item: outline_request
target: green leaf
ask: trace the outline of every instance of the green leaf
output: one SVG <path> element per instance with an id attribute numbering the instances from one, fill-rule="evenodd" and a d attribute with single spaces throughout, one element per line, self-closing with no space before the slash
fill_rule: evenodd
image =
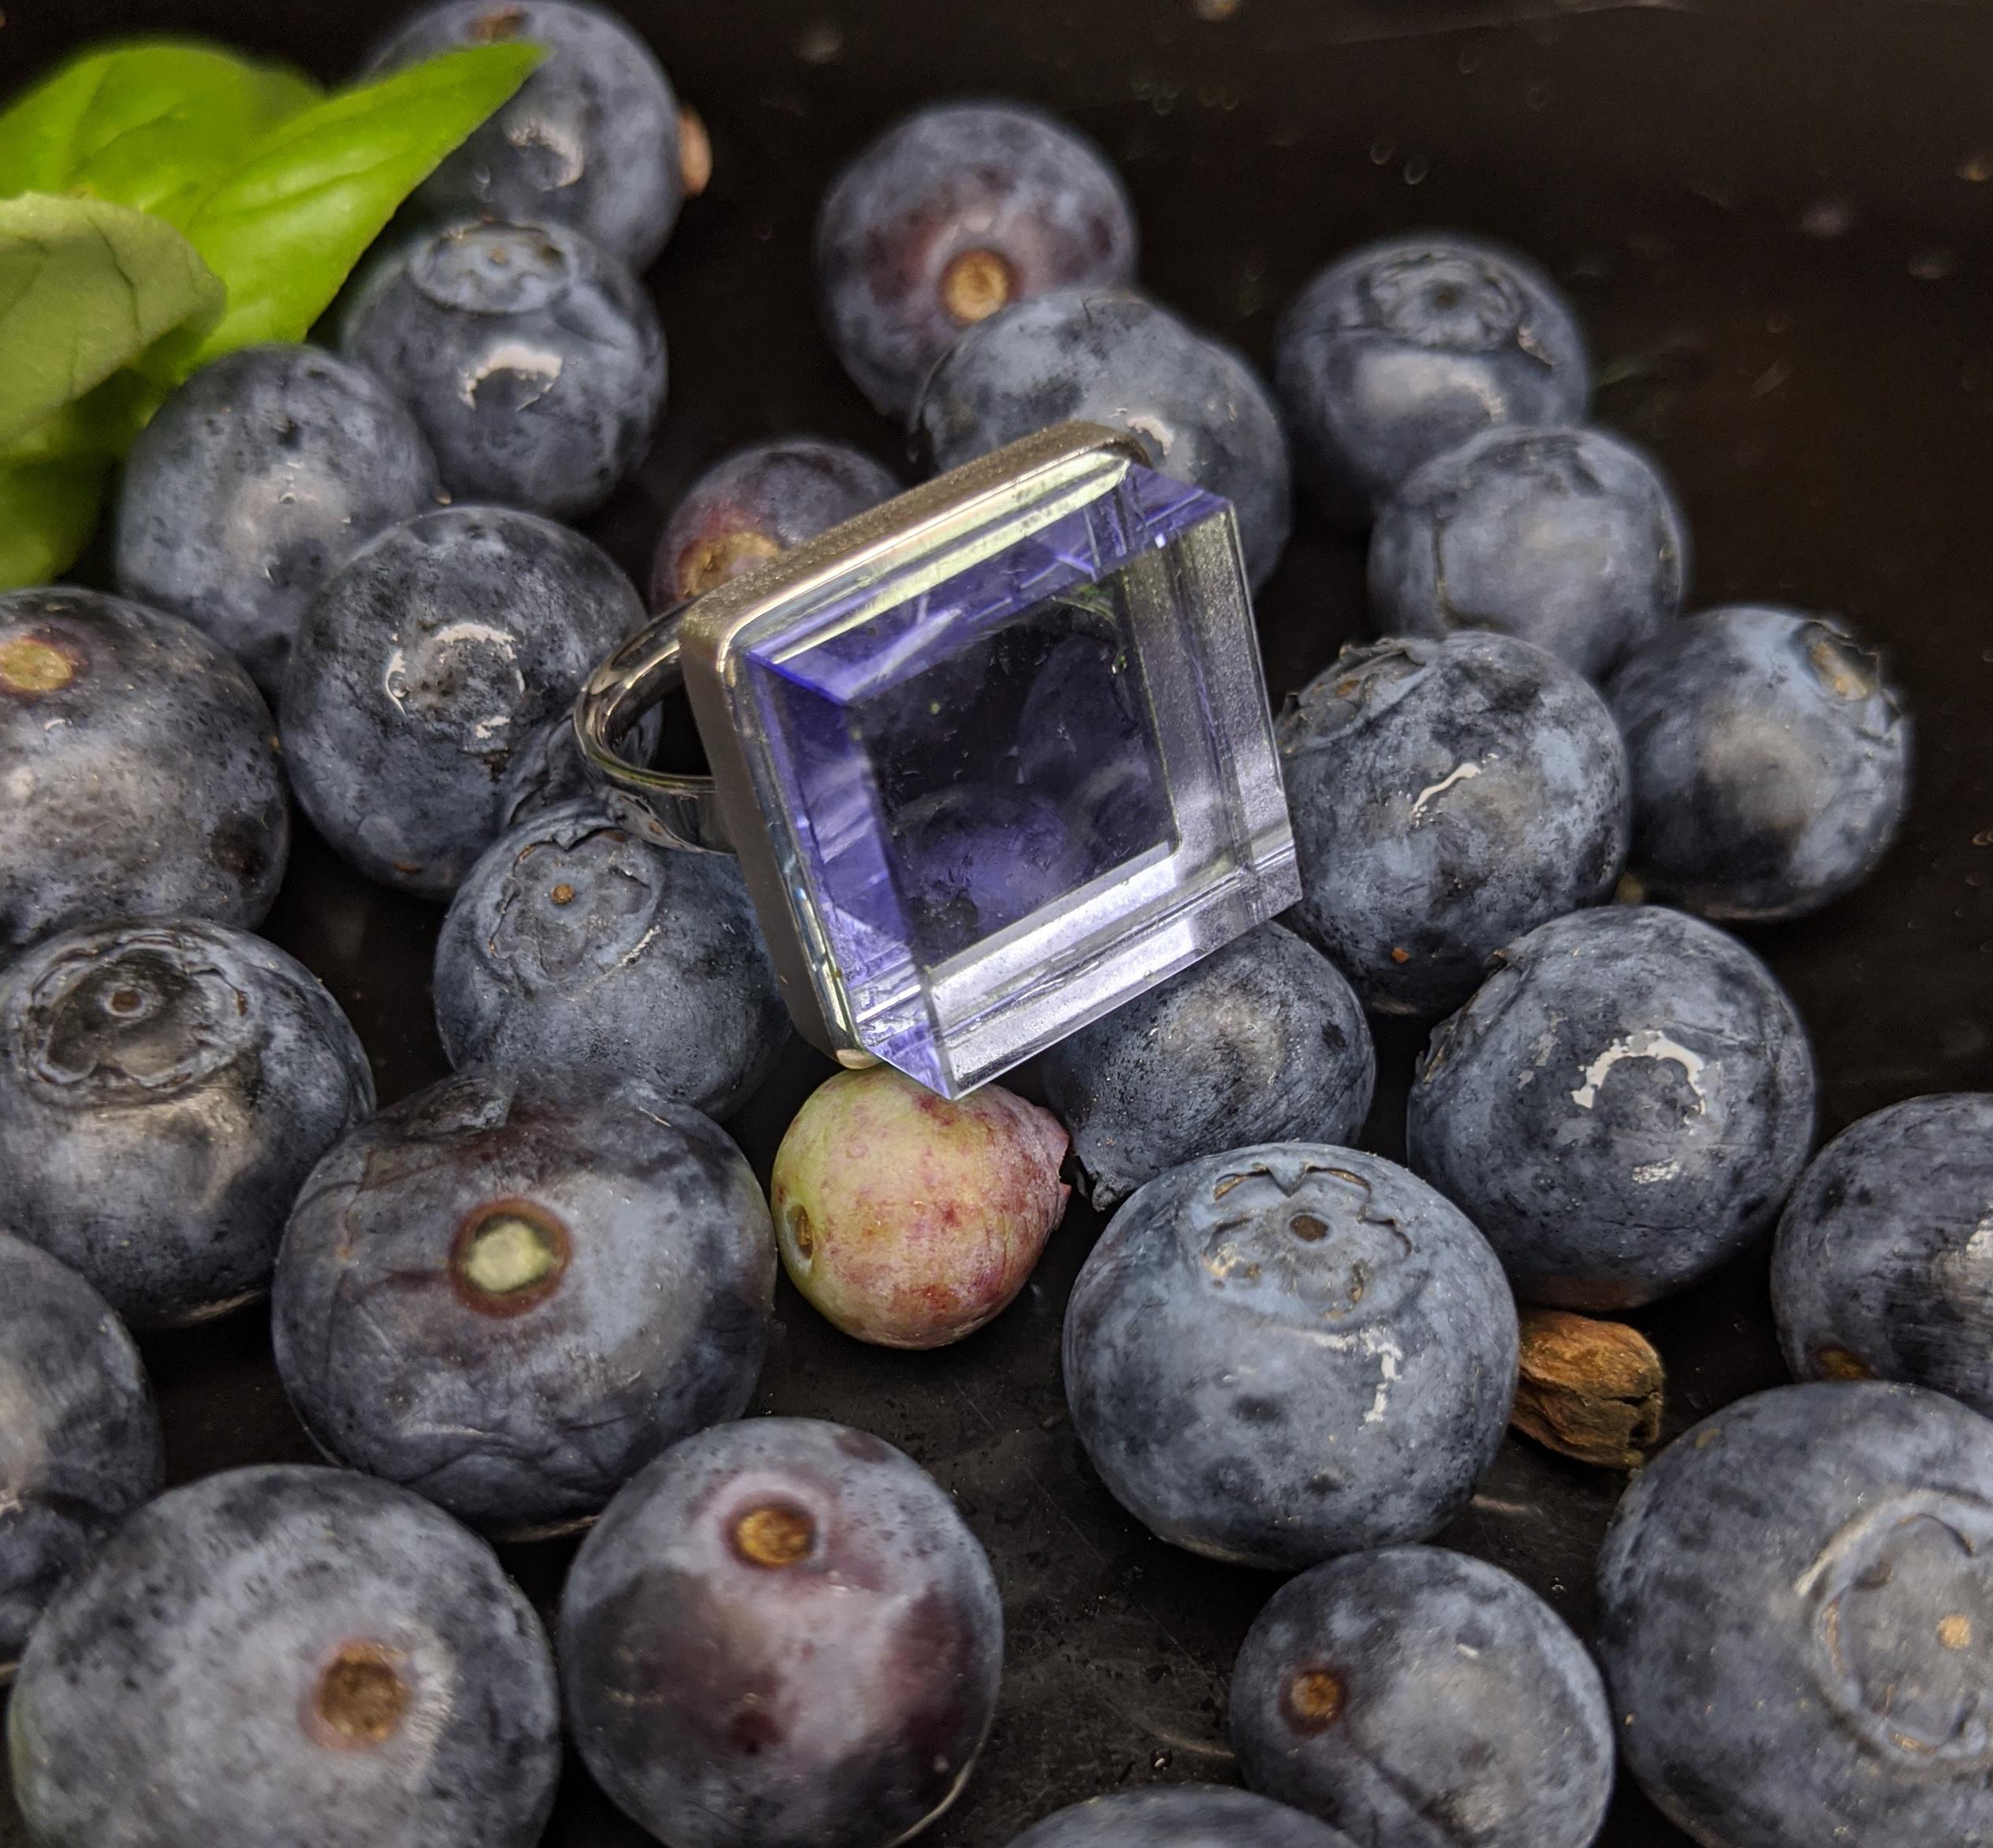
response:
<path id="1" fill-rule="evenodd" d="M 50 583 L 80 556 L 98 523 L 104 490 L 112 464 L 106 456 L 88 456 L 61 460 L 39 462 L 0 462 L 0 591 Z"/>
<path id="2" fill-rule="evenodd" d="M 504 43 L 454 50 L 313 105 L 274 128 L 189 215 L 184 229 L 197 250 L 229 287 L 228 312 L 205 338 L 176 340 L 162 356 L 177 377 L 221 353 L 254 342 L 300 340 L 330 304 L 353 268 L 411 191 L 523 84 L 543 55 L 538 46 Z"/>
<path id="3" fill-rule="evenodd" d="M 0 201 L 0 445 L 9 445 L 80 398 L 178 329 L 196 341 L 221 316 L 225 304 L 223 286 L 181 233 L 162 219 L 105 201 L 31 195 Z"/>
<path id="4" fill-rule="evenodd" d="M 319 99 L 320 90 L 305 76 L 280 66 L 255 65 L 214 47 L 156 39 L 112 47 L 74 58 L 0 115 L 0 196 L 32 192 L 96 196 L 178 221 L 276 125 Z"/>

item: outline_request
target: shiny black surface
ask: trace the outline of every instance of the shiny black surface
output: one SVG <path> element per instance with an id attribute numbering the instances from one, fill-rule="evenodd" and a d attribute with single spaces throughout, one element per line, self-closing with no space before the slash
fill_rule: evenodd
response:
<path id="1" fill-rule="evenodd" d="M 1120 161 L 1141 211 L 1147 285 L 1265 363 L 1280 305 L 1333 252 L 1385 229 L 1442 223 L 1505 237 L 1536 255 L 1574 293 L 1601 367 L 1599 417 L 1656 449 L 1682 492 L 1694 527 L 1694 602 L 1776 599 L 1836 610 L 1891 648 L 1919 722 L 1917 804 L 1904 838 L 1877 878 L 1816 920 L 1750 935 L 1795 995 L 1824 1071 L 1823 1132 L 1917 1092 L 1993 1086 L 1993 606 L 1987 602 L 1985 472 L 1993 450 L 1993 121 L 1984 105 L 1993 15 L 1971 0 L 1727 0 L 1613 6 L 1563 0 L 1034 0 L 971 9 L 918 0 L 768 0 L 702 6 L 622 0 L 712 127 L 718 168 L 651 275 L 672 347 L 671 404 L 642 477 L 590 525 L 639 580 L 673 497 L 726 446 L 799 428 L 853 439 L 897 464 L 904 451 L 839 372 L 814 328 L 807 250 L 814 200 L 837 164 L 898 111 L 948 92 L 1016 93 L 1069 114 Z M 1090 1476 L 1064 1415 L 1056 1363 L 1060 1308 L 1099 1222 L 1075 1205 L 1023 1300 L 982 1335 L 939 1354 L 897 1355 L 844 1340 L 788 1293 L 757 1408 L 843 1418 L 903 1444 L 952 1488 L 996 1563 L 1011 1630 L 997 1730 L 961 1805 L 930 1839 L 993 1848 L 1064 1802 L 1131 1783 L 1232 1775 L 1223 1721 L 1231 1657 L 1271 1582 L 1192 1559 L 1149 1539 Z M 386 1101 L 441 1073 L 426 989 L 437 910 L 364 886 L 304 839 L 270 932 L 326 977 L 369 1043 Z M 338 77 L 397 9 L 393 0 L 290 8 L 223 0 L 8 0 L 0 71 L 9 86 L 93 35 L 169 28 L 228 36 Z M 175 1480 L 244 1462 L 310 1455 L 271 1373 L 263 1318 L 252 1312 L 218 1328 L 149 1342 Z M 1515 1570 L 1584 1626 L 1593 1552 L 1619 1483 L 1514 1440 L 1451 1541 Z M 1670 1430 L 1780 1377 L 1760 1255 L 1640 1317 L 1671 1364 Z M 1309 515 L 1260 608 L 1269 681 L 1277 697 L 1362 630 L 1362 553 Z M 799 1052 L 732 1126 L 763 1175 L 788 1116 L 826 1067 Z M 640 1838 L 572 1770 L 549 1843 L 558 1848 L 635 1848 Z M 1388 1026 L 1369 1146 L 1397 1155 L 1415 1032 Z M 1623 1789 L 1604 1840 L 1615 1848 L 1656 1848 L 1684 1840 Z M 508 1562 L 550 1608 L 566 1552 L 515 1550 Z M 0 1845 L 24 1839 L 0 1805 Z"/>

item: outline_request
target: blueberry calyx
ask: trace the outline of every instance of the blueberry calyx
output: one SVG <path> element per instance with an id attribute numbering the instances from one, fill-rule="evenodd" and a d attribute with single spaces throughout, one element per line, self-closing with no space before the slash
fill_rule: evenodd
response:
<path id="1" fill-rule="evenodd" d="M 985 319 L 1008 304 L 1015 293 L 1015 278 L 1011 266 L 997 251 L 978 246 L 963 251 L 949 260 L 942 274 L 940 284 L 941 300 L 951 317 L 965 326 Z"/>
<path id="2" fill-rule="evenodd" d="M 1346 1703 L 1346 1692 L 1342 1681 L 1334 1671 L 1324 1667 L 1311 1667 L 1298 1671 L 1290 1678 L 1282 1694 L 1283 1715 L 1295 1731 L 1310 1735 L 1325 1731 L 1341 1718 Z"/>

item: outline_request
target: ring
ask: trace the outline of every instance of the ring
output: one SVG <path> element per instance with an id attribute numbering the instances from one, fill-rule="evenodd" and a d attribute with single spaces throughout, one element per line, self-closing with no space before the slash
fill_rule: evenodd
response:
<path id="1" fill-rule="evenodd" d="M 661 844 L 737 854 L 790 1011 L 807 1038 L 848 1064 L 884 1061 L 949 1097 L 986 1082 L 1298 901 L 1298 876 L 1235 521 L 1227 502 L 1153 471 L 1134 438 L 1078 423 L 1044 431 L 927 482 L 660 617 L 601 664 L 577 700 L 573 724 L 585 763 L 629 822 Z M 661 773 L 623 757 L 617 740 L 682 681 L 712 770 L 706 777 Z"/>

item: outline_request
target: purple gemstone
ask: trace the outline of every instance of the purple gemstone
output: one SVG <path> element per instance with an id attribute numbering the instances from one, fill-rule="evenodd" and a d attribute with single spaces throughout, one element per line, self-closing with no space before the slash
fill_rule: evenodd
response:
<path id="1" fill-rule="evenodd" d="M 1245 802 L 1230 757 L 1270 739 L 1228 509 L 1213 497 L 1137 467 L 1097 498 L 952 572 L 928 557 L 885 579 L 837 584 L 819 601 L 743 636 L 738 650 L 740 729 L 751 739 L 791 892 L 809 911 L 865 1045 L 916 1077 L 953 1093 L 994 1074 L 949 1043 L 970 1022 L 950 1019 L 981 956 L 996 968 L 1026 933 L 1041 933 L 1044 955 L 1023 952 L 1033 978 L 996 981 L 967 1011 L 984 1029 L 1005 1005 L 1045 1007 L 1045 982 L 1089 959 L 1088 943 L 1160 918 L 1155 874 L 1121 918 L 1100 896 L 1138 867 L 1182 857 L 1186 802 L 1197 804 L 1198 837 L 1225 833 L 1211 812 L 1231 803 L 1248 834 L 1264 819 L 1264 776 Z M 1075 994 L 1063 1032 L 1252 922 L 1235 904 L 1220 934 L 1187 952 L 1181 929 L 1132 988 Z M 1220 617 L 1194 609 L 1202 580 L 1178 551 L 1195 534 L 1239 584 Z M 1241 712 L 1238 664 L 1206 661 L 1198 625 L 1224 620 L 1250 661 L 1248 710 Z M 1005 1064 L 1015 1062 L 1017 1034 L 998 1032 Z"/>

